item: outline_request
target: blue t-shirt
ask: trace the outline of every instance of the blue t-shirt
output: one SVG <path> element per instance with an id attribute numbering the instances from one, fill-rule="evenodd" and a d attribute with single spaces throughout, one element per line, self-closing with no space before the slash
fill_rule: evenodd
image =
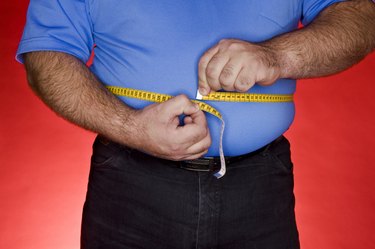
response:
<path id="1" fill-rule="evenodd" d="M 300 20 L 305 25 L 310 23 L 322 9 L 340 0 L 165 0 L 31 0 L 24 32 L 17 54 L 17 59 L 22 62 L 22 53 L 45 50 L 66 52 L 75 56 L 84 62 L 88 60 L 94 46 L 95 58 L 91 69 L 104 84 L 145 90 L 174 95 L 185 94 L 191 98 L 195 98 L 197 87 L 197 64 L 203 53 L 223 38 L 232 38 L 255 42 L 261 42 L 283 33 L 297 29 Z M 265 145 L 284 133 L 290 126 L 294 118 L 294 103 L 235 103 L 206 101 L 221 112 L 226 123 L 226 128 L 223 141 L 225 155 L 231 156 L 247 153 Z M 290 94 L 295 93 L 295 80 L 281 79 L 271 86 L 265 87 L 255 85 L 248 92 L 257 93 Z M 219 156 L 219 138 L 221 122 L 214 116 L 207 114 L 210 131 L 213 141 L 207 156 Z M 121 98 L 127 104 L 136 108 L 142 108 L 150 103 L 145 101 Z"/>

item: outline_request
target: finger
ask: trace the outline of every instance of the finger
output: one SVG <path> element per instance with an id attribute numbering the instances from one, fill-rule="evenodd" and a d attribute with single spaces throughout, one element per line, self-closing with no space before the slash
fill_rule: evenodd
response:
<path id="1" fill-rule="evenodd" d="M 223 53 L 218 52 L 218 53 L 213 56 L 207 66 L 206 71 L 206 79 L 208 84 L 212 90 L 217 91 L 221 89 L 222 89 L 219 78 L 225 66 L 228 62 L 230 58 Z"/>
<path id="2" fill-rule="evenodd" d="M 207 127 L 207 120 L 205 114 L 202 110 L 199 111 L 190 115 L 191 118 L 193 123 L 198 125 L 202 127 Z"/>
<path id="3" fill-rule="evenodd" d="M 200 59 L 198 65 L 198 85 L 200 94 L 205 95 L 209 94 L 210 90 L 211 90 L 206 78 L 206 70 L 207 66 L 211 59 L 219 50 L 217 45 L 207 50 Z"/>
<path id="4" fill-rule="evenodd" d="M 191 116 L 185 116 L 184 118 L 184 122 L 185 126 L 187 124 L 192 124 L 193 122 L 193 120 Z"/>
<path id="5" fill-rule="evenodd" d="M 187 156 L 182 158 L 181 161 L 184 160 L 192 160 L 197 159 L 203 157 L 206 153 L 207 155 L 208 150 L 205 150 L 205 151 L 195 154 Z"/>
<path id="6" fill-rule="evenodd" d="M 207 133 L 207 136 L 203 139 L 197 143 L 196 143 L 189 147 L 187 151 L 189 155 L 190 154 L 191 154 L 187 159 L 194 159 L 202 157 L 206 154 L 207 154 L 208 150 L 212 143 L 210 133 Z"/>
<path id="7" fill-rule="evenodd" d="M 276 79 L 271 79 L 269 80 L 259 81 L 256 83 L 262 86 L 269 86 L 273 84 L 274 82 L 275 84 Z"/>
<path id="8" fill-rule="evenodd" d="M 242 65 L 240 61 L 229 60 L 222 70 L 220 75 L 219 78 L 220 84 L 223 89 L 227 91 L 233 91 L 235 90 L 234 85 L 237 78 L 242 68 Z"/>
<path id="9" fill-rule="evenodd" d="M 178 134 L 178 136 L 176 136 L 176 141 L 183 145 L 187 148 L 196 143 L 197 143 L 206 137 L 209 132 L 207 125 L 207 122 L 205 116 L 201 110 L 200 112 L 198 112 L 202 114 L 194 114 L 190 117 L 192 117 L 192 123 L 190 124 L 185 124 L 184 126 L 180 126 L 176 127 Z"/>
<path id="10" fill-rule="evenodd" d="M 189 115 L 193 114 L 199 111 L 199 106 L 191 101 L 186 95 L 179 95 L 175 97 L 174 97 L 167 101 L 160 104 L 161 108 L 163 108 L 163 113 L 165 113 L 171 118 L 173 118 L 182 114 Z"/>
<path id="11" fill-rule="evenodd" d="M 210 147 L 212 142 L 211 139 L 210 133 L 207 133 L 207 136 L 198 142 L 190 146 L 187 150 L 188 153 L 191 154 L 196 154 L 201 153 L 205 151 Z"/>
<path id="12" fill-rule="evenodd" d="M 188 160 L 192 160 L 204 157 L 205 153 L 206 155 L 208 151 L 209 150 L 205 151 L 204 152 L 191 155 L 188 155 L 183 157 L 178 161 Z"/>
<path id="13" fill-rule="evenodd" d="M 255 82 L 252 77 L 252 73 L 244 68 L 243 67 L 238 75 L 234 85 L 235 90 L 239 92 L 247 92 L 255 83 Z"/>

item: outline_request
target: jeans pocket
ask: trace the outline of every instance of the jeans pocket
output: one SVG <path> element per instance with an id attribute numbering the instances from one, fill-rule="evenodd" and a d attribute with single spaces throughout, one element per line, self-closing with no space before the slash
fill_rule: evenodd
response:
<path id="1" fill-rule="evenodd" d="M 273 167 L 276 167 L 283 170 L 284 172 L 289 173 L 293 173 L 293 164 L 291 159 L 291 155 L 290 151 L 286 151 L 279 153 L 277 153 L 270 151 L 269 154 L 273 163 L 272 164 Z"/>
<path id="2" fill-rule="evenodd" d="M 91 165 L 94 167 L 109 167 L 116 158 L 124 151 L 125 151 L 125 148 L 100 136 L 98 136 L 95 141 L 93 145 L 93 150 L 91 158 Z"/>

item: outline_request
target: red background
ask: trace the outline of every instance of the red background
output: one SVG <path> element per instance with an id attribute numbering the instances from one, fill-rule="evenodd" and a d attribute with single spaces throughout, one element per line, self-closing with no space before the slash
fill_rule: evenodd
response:
<path id="1" fill-rule="evenodd" d="M 0 68 L 1 72 L 0 109 L 0 248 L 13 249 L 29 248 L 47 249 L 64 249 L 79 248 L 80 217 L 85 195 L 89 166 L 90 149 L 94 135 L 62 120 L 49 110 L 27 87 L 23 66 L 15 62 L 14 57 L 24 24 L 28 0 L 19 0 L 16 4 L 6 1 L 0 1 L 0 26 L 2 30 L 0 42 Z M 364 249 L 375 248 L 374 226 L 375 222 L 375 196 L 373 192 L 375 188 L 373 164 L 375 157 L 374 89 L 375 54 L 373 53 L 358 65 L 338 75 L 325 78 L 299 81 L 297 89 L 296 100 L 297 117 L 293 125 L 286 135 L 291 140 L 295 173 L 295 192 L 297 200 L 296 209 L 302 247 L 304 249 Z"/>

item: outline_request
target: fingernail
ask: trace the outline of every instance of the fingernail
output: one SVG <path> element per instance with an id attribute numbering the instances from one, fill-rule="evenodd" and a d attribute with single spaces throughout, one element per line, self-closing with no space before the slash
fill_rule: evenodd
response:
<path id="1" fill-rule="evenodd" d="M 205 88 L 201 87 L 200 86 L 199 91 L 202 95 L 207 95 L 208 92 Z"/>

